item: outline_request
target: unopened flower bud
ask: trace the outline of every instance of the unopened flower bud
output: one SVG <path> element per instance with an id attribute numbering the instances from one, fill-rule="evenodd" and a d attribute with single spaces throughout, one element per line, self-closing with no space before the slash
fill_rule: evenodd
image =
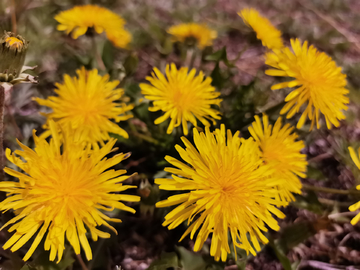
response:
<path id="1" fill-rule="evenodd" d="M 19 35 L 15 36 L 13 33 L 5 31 L 3 35 L 0 40 L 0 82 L 8 82 L 19 76 L 22 68 L 24 64 L 26 53 L 28 46 L 28 42 L 23 38 Z"/>
<path id="2" fill-rule="evenodd" d="M 29 42 L 27 41 L 19 35 L 15 36 L 13 33 L 5 31 L 3 36 L 0 39 L 0 84 L 6 83 L 10 85 L 21 83 L 38 83 L 37 78 L 31 75 L 23 72 L 27 70 L 32 70 L 37 67 L 32 67 L 24 66 L 25 57 Z"/>

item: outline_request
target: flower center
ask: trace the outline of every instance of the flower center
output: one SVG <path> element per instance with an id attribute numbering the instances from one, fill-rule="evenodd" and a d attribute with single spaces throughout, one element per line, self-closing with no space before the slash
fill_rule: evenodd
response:
<path id="1" fill-rule="evenodd" d="M 282 141 L 277 139 L 274 139 L 265 144 L 263 141 L 261 148 L 263 154 L 263 158 L 266 164 L 270 164 L 279 170 L 283 170 L 284 168 L 283 169 L 284 164 L 286 164 L 288 160 L 290 154 L 289 149 L 284 146 Z"/>
<path id="2" fill-rule="evenodd" d="M 94 100 L 86 100 L 84 99 L 80 104 L 79 102 L 78 108 L 74 110 L 77 110 L 79 115 L 88 116 L 92 115 L 97 114 L 98 110 L 98 105 L 96 101 Z"/>
<path id="3" fill-rule="evenodd" d="M 7 39 L 5 40 L 8 46 L 13 49 L 14 48 L 19 49 L 23 46 L 23 42 L 17 38 L 13 37 L 7 37 L 9 38 L 5 38 Z"/>
<path id="4" fill-rule="evenodd" d="M 83 122 L 84 120 L 84 124 L 90 125 L 95 123 L 93 122 L 104 113 L 104 111 L 110 110 L 109 109 L 109 104 L 104 104 L 104 102 L 101 97 L 95 98 L 81 95 L 81 96 L 75 98 L 71 105 L 68 109 L 68 115 L 74 119 L 76 121 L 81 118 Z"/>
<path id="5" fill-rule="evenodd" d="M 175 107 L 180 111 L 185 111 L 189 109 L 191 105 L 194 101 L 194 95 L 191 95 L 191 92 L 186 89 L 179 89 L 175 91 L 174 90 L 173 98 L 173 102 Z"/>
<path id="6" fill-rule="evenodd" d="M 52 175 L 47 176 L 47 183 L 42 187 L 46 188 L 43 190 L 53 190 L 45 193 L 49 193 L 50 197 L 55 196 L 52 200 L 56 202 L 61 202 L 69 200 L 74 200 L 81 201 L 82 199 L 85 204 L 86 199 L 90 194 L 90 189 L 85 183 L 88 181 L 90 184 L 94 176 L 88 171 L 84 173 L 83 168 L 69 165 L 66 169 L 64 163 L 59 163 L 55 165 L 62 166 L 62 169 L 52 171 Z M 57 162 L 53 164 L 49 165 L 49 167 Z"/>
<path id="7" fill-rule="evenodd" d="M 322 65 L 320 65 L 313 61 L 310 61 L 313 59 L 304 59 L 303 64 L 299 63 L 301 68 L 298 71 L 303 85 L 308 88 L 314 87 L 318 87 L 322 85 L 326 82 L 326 76 L 324 76 L 324 70 Z"/>

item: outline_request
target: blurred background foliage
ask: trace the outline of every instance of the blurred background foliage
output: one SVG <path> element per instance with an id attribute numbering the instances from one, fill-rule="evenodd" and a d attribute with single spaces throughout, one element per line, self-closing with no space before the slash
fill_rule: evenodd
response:
<path id="1" fill-rule="evenodd" d="M 285 209 L 286 218 L 278 221 L 282 229 L 278 232 L 270 231 L 268 235 L 270 241 L 256 257 L 249 256 L 241 250 L 233 250 L 226 263 L 215 262 L 209 255 L 209 242 L 200 253 L 191 252 L 194 242 L 187 237 L 180 243 L 176 242 L 185 230 L 185 225 L 170 231 L 160 225 L 169 209 L 155 209 L 156 202 L 167 197 L 169 193 L 159 190 L 153 179 L 157 177 L 170 177 L 163 169 L 168 164 L 164 159 L 165 155 L 179 157 L 173 145 L 180 144 L 181 129 L 177 129 L 170 135 L 166 134 L 167 122 L 154 126 L 153 121 L 161 114 L 148 112 L 149 103 L 141 95 L 139 85 L 155 66 L 163 71 L 167 63 L 174 62 L 177 66 L 190 65 L 204 72 L 213 79 L 213 84 L 221 93 L 223 100 L 221 104 L 222 120 L 217 122 L 217 128 L 222 122 L 233 131 L 240 130 L 243 137 L 248 137 L 247 128 L 256 114 L 267 112 L 271 120 L 275 121 L 283 104 L 287 90 L 270 91 L 270 87 L 277 79 L 264 75 L 264 49 L 253 31 L 244 24 L 236 12 L 250 5 L 250 1 L 240 0 L 131 0 L 1 0 L 0 5 L 0 31 L 13 29 L 30 41 L 26 65 L 38 67 L 34 74 L 39 76 L 39 85 L 17 85 L 6 101 L 5 132 L 5 146 L 13 150 L 17 148 L 15 137 L 28 146 L 33 147 L 31 131 L 35 129 L 40 133 L 45 119 L 38 114 L 46 108 L 40 108 L 31 97 L 46 97 L 54 94 L 54 83 L 62 81 L 64 74 L 75 75 L 75 70 L 83 66 L 89 69 L 99 67 L 99 56 L 106 67 L 100 74 L 109 73 L 112 80 L 120 80 L 120 86 L 125 89 L 126 100 L 134 103 L 133 118 L 120 124 L 129 134 L 129 140 L 117 136 L 119 152 L 132 152 L 131 158 L 117 167 L 127 169 L 129 173 L 138 172 L 137 176 L 130 178 L 127 182 L 138 186 L 136 193 L 142 197 L 141 203 L 131 205 L 138 211 L 134 216 L 119 211 L 108 214 L 123 219 L 123 223 L 114 225 L 120 234 L 91 243 L 94 254 L 93 260 L 84 264 L 81 256 L 76 257 L 69 245 L 60 264 L 49 263 L 47 252 L 43 251 L 41 243 L 31 261 L 25 264 L 21 259 L 29 245 L 16 253 L 0 250 L 0 269 L 47 270 L 74 269 L 149 269 L 153 270 L 172 269 L 196 270 L 213 269 L 360 269 L 360 227 L 348 223 L 355 214 L 348 212 L 347 207 L 360 199 L 358 193 L 354 192 L 354 186 L 360 183 L 359 171 L 350 159 L 347 146 L 360 147 L 360 78 L 360 1 L 353 0 L 252 0 L 250 6 L 257 9 L 282 31 L 284 40 L 288 45 L 290 37 L 306 40 L 331 56 L 348 76 L 351 103 L 345 119 L 339 128 L 330 130 L 324 128 L 308 133 L 309 125 L 297 132 L 304 141 L 309 162 L 307 179 L 303 179 L 304 187 L 302 195 L 296 196 L 297 200 Z M 104 35 L 96 36 L 96 50 L 92 47 L 91 39 L 85 35 L 75 40 L 56 29 L 57 22 L 53 18 L 57 13 L 77 5 L 90 3 L 106 7 L 120 15 L 127 21 L 126 27 L 134 36 L 129 50 L 121 50 L 114 47 Z M 219 33 L 213 46 L 201 51 L 197 49 L 190 59 L 186 47 L 179 43 L 173 44 L 166 31 L 170 26 L 183 22 L 194 22 L 205 23 Z M 1 245 L 9 237 L 7 231 L 0 231 Z M 12 7 L 16 13 L 16 24 L 12 23 Z M 286 121 L 295 125 L 298 116 Z"/>

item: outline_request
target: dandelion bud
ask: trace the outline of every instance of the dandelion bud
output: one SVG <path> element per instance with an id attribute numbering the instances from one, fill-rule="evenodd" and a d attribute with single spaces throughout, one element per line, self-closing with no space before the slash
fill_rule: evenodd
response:
<path id="1" fill-rule="evenodd" d="M 27 41 L 19 35 L 15 36 L 13 33 L 5 31 L 3 35 L 0 40 L 0 82 L 8 82 L 19 76 L 22 68 L 24 64 L 26 53 L 28 46 L 29 41 Z"/>

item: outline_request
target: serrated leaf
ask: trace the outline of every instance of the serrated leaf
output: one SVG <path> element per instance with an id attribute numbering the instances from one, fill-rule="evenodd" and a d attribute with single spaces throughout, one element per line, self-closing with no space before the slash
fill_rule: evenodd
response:
<path id="1" fill-rule="evenodd" d="M 219 65 L 219 63 L 217 63 L 210 76 L 211 76 L 212 80 L 212 85 L 220 89 L 222 88 L 226 80 L 225 79 L 221 73 Z"/>
<path id="2" fill-rule="evenodd" d="M 166 270 L 170 267 L 179 268 L 179 262 L 177 254 L 175 252 L 171 252 L 169 253 L 163 253 L 159 259 L 153 261 L 147 270 Z"/>
<path id="3" fill-rule="evenodd" d="M 179 252 L 180 256 L 180 263 L 184 270 L 202 270 L 206 269 L 207 264 L 202 256 L 186 249 L 183 247 L 177 247 L 177 251 Z"/>
<path id="4" fill-rule="evenodd" d="M 270 237 L 269 241 L 269 245 L 274 251 L 276 255 L 284 269 L 285 270 L 292 270 L 291 262 L 290 261 L 287 257 L 284 252 L 281 248 L 279 244 L 276 242 L 274 242 Z"/>
<path id="5" fill-rule="evenodd" d="M 71 248 L 67 247 L 60 262 L 58 264 L 54 261 L 49 261 L 49 252 L 47 251 L 42 250 L 32 263 L 27 265 L 29 268 L 23 270 L 65 270 L 74 263 L 73 255 L 72 250 Z"/>
<path id="6" fill-rule="evenodd" d="M 317 233 L 316 227 L 318 222 L 316 221 L 312 222 L 308 221 L 303 221 L 305 222 L 299 222 L 288 226 L 282 229 L 278 240 L 279 246 L 281 246 L 282 250 L 289 250 L 294 247 L 301 243 L 313 235 Z"/>
<path id="7" fill-rule="evenodd" d="M 138 64 L 139 60 L 137 56 L 134 54 L 131 54 L 125 59 L 123 67 L 125 68 L 126 76 L 128 76 L 132 74 L 136 71 Z"/>
<path id="8" fill-rule="evenodd" d="M 104 45 L 103 48 L 102 55 L 102 59 L 105 66 L 107 70 L 111 70 L 113 66 L 114 60 L 114 48 L 111 42 L 107 40 Z"/>
<path id="9" fill-rule="evenodd" d="M 229 67 L 233 67 L 233 64 L 230 63 L 227 57 L 226 47 L 224 46 L 223 48 L 205 57 L 205 60 L 210 61 L 214 61 L 218 62 L 223 61 L 225 65 Z"/>
<path id="10" fill-rule="evenodd" d="M 27 264 L 23 266 L 20 270 L 38 270 L 36 269 L 38 268 L 34 267 L 31 266 Z"/>
<path id="11" fill-rule="evenodd" d="M 157 46 L 159 52 L 164 55 L 167 55 L 171 53 L 173 49 L 173 43 L 170 37 L 169 37 L 165 39 L 163 43 L 162 47 Z"/>
<path id="12" fill-rule="evenodd" d="M 307 168 L 307 178 L 316 180 L 321 181 L 327 180 L 327 177 L 325 177 L 321 170 L 318 169 L 310 165 Z"/>
<path id="13" fill-rule="evenodd" d="M 295 202 L 291 202 L 291 205 L 295 206 L 295 207 L 308 210 L 317 214 L 322 214 L 324 211 L 324 207 L 319 201 L 315 192 L 311 191 L 307 191 L 307 193 L 305 196 L 296 194 L 294 194 L 296 200 Z"/>

